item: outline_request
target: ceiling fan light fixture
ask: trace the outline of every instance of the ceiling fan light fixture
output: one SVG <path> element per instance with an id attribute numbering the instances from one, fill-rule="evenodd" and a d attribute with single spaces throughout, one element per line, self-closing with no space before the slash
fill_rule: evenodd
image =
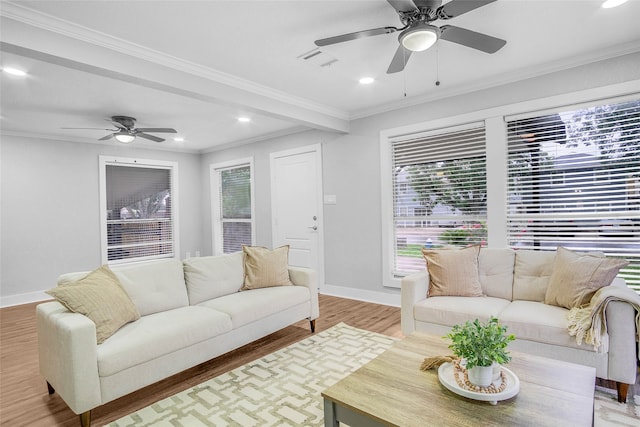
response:
<path id="1" fill-rule="evenodd" d="M 439 28 L 423 22 L 418 22 L 413 25 L 402 32 L 399 37 L 399 40 L 403 47 L 411 51 L 417 52 L 426 50 L 432 46 L 438 39 L 439 35 Z"/>
<path id="2" fill-rule="evenodd" d="M 135 135 L 133 135 L 125 131 L 122 131 L 115 134 L 115 139 L 121 143 L 126 144 L 132 143 L 136 138 Z"/>

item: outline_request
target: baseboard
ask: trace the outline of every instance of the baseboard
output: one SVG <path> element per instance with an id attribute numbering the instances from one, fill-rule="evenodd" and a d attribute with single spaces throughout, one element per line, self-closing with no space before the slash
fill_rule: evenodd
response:
<path id="1" fill-rule="evenodd" d="M 46 300 L 50 300 L 53 298 L 42 291 L 38 291 L 40 292 L 36 292 L 14 295 L 4 296 L 0 296 L 0 308 L 8 307 L 12 306 L 32 303 Z"/>
<path id="2" fill-rule="evenodd" d="M 361 289 L 338 286 L 326 284 L 321 287 L 320 292 L 321 294 L 345 298 L 391 306 L 400 307 L 400 293 L 388 293 Z"/>

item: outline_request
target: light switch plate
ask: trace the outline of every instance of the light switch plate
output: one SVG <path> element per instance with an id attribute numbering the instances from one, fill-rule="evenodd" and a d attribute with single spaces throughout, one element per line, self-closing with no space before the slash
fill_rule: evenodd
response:
<path id="1" fill-rule="evenodd" d="M 336 195 L 324 195 L 324 204 L 330 205 L 329 204 L 335 205 L 336 203 L 337 205 L 337 200 Z"/>

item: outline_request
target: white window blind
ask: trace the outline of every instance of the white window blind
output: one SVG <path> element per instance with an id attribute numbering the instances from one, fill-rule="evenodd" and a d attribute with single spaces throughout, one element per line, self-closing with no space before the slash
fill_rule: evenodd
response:
<path id="1" fill-rule="evenodd" d="M 242 164 L 228 167 L 215 168 L 213 173 L 215 173 L 216 193 L 213 198 L 216 204 L 214 215 L 214 239 L 216 247 L 216 253 L 230 253 L 242 250 L 242 245 L 253 245 L 254 227 L 252 193 L 252 169 L 251 164 Z"/>
<path id="2" fill-rule="evenodd" d="M 508 236 L 510 246 L 517 248 L 553 250 L 559 245 L 578 251 L 602 251 L 608 256 L 626 258 L 630 264 L 619 273 L 631 287 L 640 292 L 640 100 L 625 102 L 508 121 Z"/>
<path id="3" fill-rule="evenodd" d="M 169 166 L 142 165 L 136 161 L 129 162 L 121 158 L 119 161 L 104 161 L 104 202 L 106 209 L 106 219 L 103 228 L 105 235 L 103 239 L 106 243 L 106 255 L 103 247 L 103 257 L 109 263 L 118 263 L 170 257 L 175 255 L 174 215 L 173 168 Z"/>
<path id="4" fill-rule="evenodd" d="M 484 242 L 487 236 L 486 223 L 486 165 L 485 132 L 483 124 L 441 130 L 413 139 L 392 141 L 393 195 L 394 264 L 394 275 L 403 276 L 426 268 L 421 251 L 422 247 L 464 246 Z"/>

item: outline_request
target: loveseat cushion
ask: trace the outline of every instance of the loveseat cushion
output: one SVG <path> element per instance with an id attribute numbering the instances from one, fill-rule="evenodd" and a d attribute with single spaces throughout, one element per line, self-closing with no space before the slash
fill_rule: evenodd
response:
<path id="1" fill-rule="evenodd" d="M 224 296 L 201 303 L 199 306 L 211 308 L 229 315 L 234 329 L 261 319 L 263 319 L 270 315 L 280 312 L 300 304 L 310 304 L 310 295 L 308 287 L 292 285 L 292 286 L 270 287 L 244 291 Z"/>
<path id="2" fill-rule="evenodd" d="M 515 258 L 515 250 L 508 248 L 482 248 L 479 253 L 478 261 L 479 277 L 483 293 L 488 296 L 510 300 L 513 298 L 513 274 Z"/>
<path id="3" fill-rule="evenodd" d="M 478 318 L 482 321 L 486 321 L 492 316 L 498 316 L 501 311 L 510 304 L 510 300 L 492 297 L 467 297 L 445 296 L 436 296 L 427 298 L 416 302 L 414 306 L 414 315 L 416 320 L 431 323 L 447 326 L 451 326 Z"/>
<path id="4" fill-rule="evenodd" d="M 578 348 L 584 350 L 595 351 L 593 346 L 584 344 L 578 345 L 575 337 L 570 336 L 567 329 L 568 325 L 567 315 L 568 310 L 564 308 L 533 301 L 514 301 L 501 312 L 499 318 L 500 322 L 507 326 L 508 332 L 514 334 L 517 338 L 531 341 L 566 347 Z"/>
<path id="5" fill-rule="evenodd" d="M 183 261 L 185 280 L 190 304 L 195 305 L 208 300 L 234 293 L 239 291 L 243 284 L 244 277 L 243 264 L 243 252 L 236 252 L 231 254 L 216 256 L 190 258 Z"/>
<path id="6" fill-rule="evenodd" d="M 515 250 L 515 257 L 514 275 L 513 292 L 513 300 L 521 300 L 542 302 L 544 301 L 550 277 L 552 273 L 556 251 L 520 250 Z"/>
<path id="7" fill-rule="evenodd" d="M 182 261 L 174 259 L 168 259 L 132 265 L 113 266 L 112 269 L 133 301 L 136 305 L 142 316 L 189 305 L 184 276 Z"/>
<path id="8" fill-rule="evenodd" d="M 111 266 L 111 269 L 115 274 L 142 316 L 188 305 L 188 300 L 183 271 L 182 262 L 173 258 L 128 265 L 119 265 Z M 64 285 L 83 278 L 89 272 L 75 272 L 61 275 L 58 279 L 58 285 Z"/>
<path id="9" fill-rule="evenodd" d="M 97 348 L 98 364 L 99 375 L 103 377 L 112 375 L 123 370 L 174 352 L 230 331 L 232 329 L 230 317 L 223 313 L 203 307 L 193 306 L 188 306 L 144 316 L 132 323 L 126 325 Z"/>

